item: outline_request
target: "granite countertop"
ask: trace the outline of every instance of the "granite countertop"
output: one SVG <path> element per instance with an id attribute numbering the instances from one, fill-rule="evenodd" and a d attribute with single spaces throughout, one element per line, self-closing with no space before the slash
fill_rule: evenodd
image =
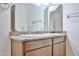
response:
<path id="1" fill-rule="evenodd" d="M 66 33 L 45 33 L 41 34 L 30 34 L 17 36 L 10 36 L 11 39 L 21 41 L 28 41 L 41 39 L 51 38 L 56 37 L 66 36 Z"/>

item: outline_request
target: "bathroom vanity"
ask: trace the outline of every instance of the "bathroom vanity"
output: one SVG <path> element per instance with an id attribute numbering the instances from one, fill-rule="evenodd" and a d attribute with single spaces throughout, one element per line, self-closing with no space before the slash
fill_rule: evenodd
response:
<path id="1" fill-rule="evenodd" d="M 45 33 L 43 34 L 30 34 L 25 36 L 27 37 L 23 36 L 10 36 L 11 40 L 11 55 L 14 56 L 65 56 L 66 54 L 66 34 L 64 33 Z"/>
<path id="2" fill-rule="evenodd" d="M 40 7 L 35 4 L 31 3 L 27 4 L 27 3 L 25 4 L 15 4 L 11 6 L 11 30 L 15 32 L 18 32 L 21 34 L 19 35 L 14 35 L 15 33 L 12 35 L 10 35 L 11 41 L 11 55 L 14 56 L 65 56 L 66 54 L 66 33 L 51 33 L 51 31 L 63 31 L 63 23 L 62 19 L 63 21 L 62 15 L 63 15 L 62 11 L 63 9 L 61 4 L 58 4 L 54 5 L 50 3 L 46 5 L 41 5 Z M 31 34 L 25 33 L 21 33 L 19 32 L 40 32 L 38 33 L 29 33 Z M 53 7 L 52 9 L 50 8 Z M 46 31 L 44 32 L 41 31 Z"/>

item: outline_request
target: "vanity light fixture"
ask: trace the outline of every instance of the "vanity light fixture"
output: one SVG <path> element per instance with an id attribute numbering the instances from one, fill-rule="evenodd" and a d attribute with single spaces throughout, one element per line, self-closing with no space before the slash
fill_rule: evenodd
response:
<path id="1" fill-rule="evenodd" d="M 38 6 L 47 5 L 50 3 L 32 3 L 35 4 Z"/>

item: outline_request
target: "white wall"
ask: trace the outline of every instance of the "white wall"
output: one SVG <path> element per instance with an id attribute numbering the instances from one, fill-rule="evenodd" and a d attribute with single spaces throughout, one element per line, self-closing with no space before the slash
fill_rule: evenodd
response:
<path id="1" fill-rule="evenodd" d="M 9 9 L 1 13 L 0 14 L 0 57 L 2 54 L 2 56 L 6 55 L 10 55 L 11 54 L 10 51 L 10 44 L 11 46 L 9 37 L 10 27 L 10 15 L 11 17 L 10 12 L 10 7 Z"/>
<path id="2" fill-rule="evenodd" d="M 72 4 L 63 4 L 63 27 L 64 31 L 67 31 L 68 39 L 68 40 L 70 43 L 71 49 L 70 47 L 68 48 L 72 51 L 67 51 L 71 53 L 68 55 L 79 55 L 79 17 L 71 18 L 67 18 L 67 14 L 78 12 L 79 12 L 79 4 L 75 3 L 70 3 Z M 72 54 L 73 53 L 75 54 Z"/>

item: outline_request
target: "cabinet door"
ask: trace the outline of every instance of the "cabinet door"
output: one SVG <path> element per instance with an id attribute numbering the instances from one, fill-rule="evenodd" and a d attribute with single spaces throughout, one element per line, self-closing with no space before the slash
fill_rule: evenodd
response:
<path id="1" fill-rule="evenodd" d="M 65 43 L 67 42 L 63 41 L 65 42 L 60 43 L 60 54 L 61 56 L 65 56 L 66 54 L 66 47 Z"/>
<path id="2" fill-rule="evenodd" d="M 53 56 L 65 56 L 66 52 L 65 48 L 66 50 L 65 46 L 65 42 L 61 42 L 61 43 L 53 45 Z"/>
<path id="3" fill-rule="evenodd" d="M 35 50 L 28 52 L 25 53 L 26 56 L 52 56 L 52 48 L 53 47 L 49 46 L 47 47 L 46 47 Z"/>

